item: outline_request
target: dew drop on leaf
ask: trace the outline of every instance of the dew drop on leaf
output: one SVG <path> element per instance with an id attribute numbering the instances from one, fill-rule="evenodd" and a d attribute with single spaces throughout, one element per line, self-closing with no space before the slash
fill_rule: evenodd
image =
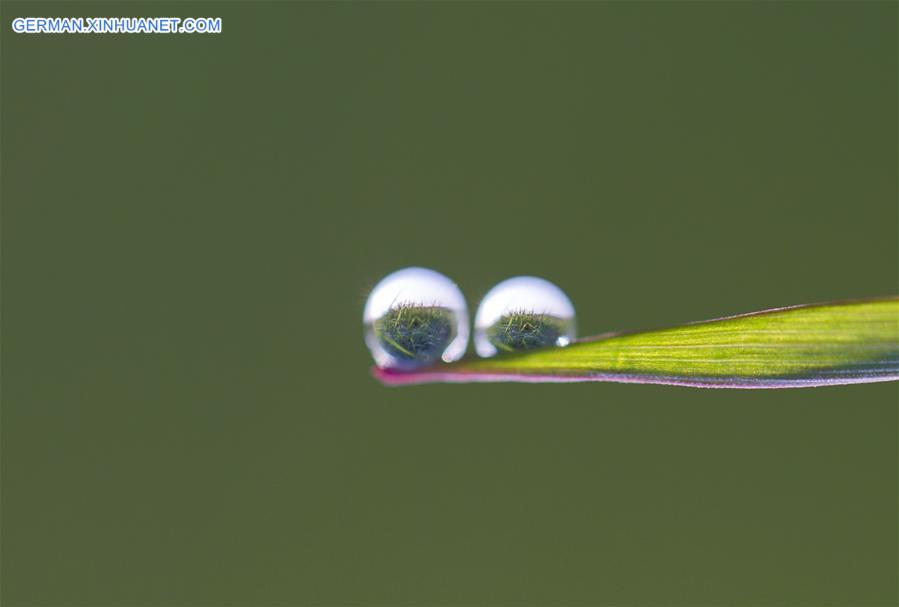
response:
<path id="1" fill-rule="evenodd" d="M 475 319 L 475 349 L 481 357 L 489 357 L 501 352 L 513 352 L 548 346 L 567 346 L 576 336 L 576 322 L 573 304 L 563 291 L 555 285 L 543 279 L 529 276 L 520 276 L 505 280 L 496 285 L 485 295 L 478 308 Z"/>
<path id="2" fill-rule="evenodd" d="M 369 296 L 364 309 L 365 341 L 379 367 L 411 369 L 431 364 L 439 360 L 450 362 L 461 358 L 466 350 L 469 333 L 467 306 L 463 295 L 454 282 L 442 274 L 425 268 L 409 267 L 392 273 L 381 280 L 374 288 Z"/>

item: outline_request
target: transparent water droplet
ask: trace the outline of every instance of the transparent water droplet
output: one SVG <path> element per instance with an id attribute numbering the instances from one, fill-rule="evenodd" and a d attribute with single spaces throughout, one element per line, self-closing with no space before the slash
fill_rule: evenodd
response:
<path id="1" fill-rule="evenodd" d="M 369 296 L 364 310 L 365 339 L 378 367 L 415 368 L 441 360 L 448 362 L 461 358 L 465 352 L 469 336 L 468 313 L 464 296 L 454 282 L 442 274 L 425 268 L 409 267 L 392 273 L 381 280 L 374 288 Z"/>
<path id="2" fill-rule="evenodd" d="M 501 351 L 512 352 L 547 346 L 567 346 L 576 336 L 576 319 L 573 304 L 561 289 L 544 279 L 528 276 L 521 276 L 505 280 L 496 285 L 485 295 L 478 308 L 475 319 L 475 349 L 481 357 L 490 357 Z"/>

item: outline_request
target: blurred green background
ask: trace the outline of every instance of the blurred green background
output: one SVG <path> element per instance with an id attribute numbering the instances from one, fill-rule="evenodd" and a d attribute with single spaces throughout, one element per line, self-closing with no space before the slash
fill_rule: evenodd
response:
<path id="1" fill-rule="evenodd" d="M 407 265 L 431 266 L 456 280 L 473 306 L 496 281 L 519 273 L 542 275 L 563 287 L 578 307 L 581 333 L 647 328 L 790 304 L 899 292 L 897 180 L 897 4 L 893 2 L 524 2 L 359 2 L 40 3 L 4 1 L 2 7 L 2 604 L 9 605 L 893 605 L 897 604 L 897 393 L 895 383 L 787 391 L 712 391 L 615 384 L 382 387 L 369 376 L 360 315 L 369 288 L 386 273 Z M 18 16 L 219 16 L 222 35 L 15 35 L 9 25 Z"/>

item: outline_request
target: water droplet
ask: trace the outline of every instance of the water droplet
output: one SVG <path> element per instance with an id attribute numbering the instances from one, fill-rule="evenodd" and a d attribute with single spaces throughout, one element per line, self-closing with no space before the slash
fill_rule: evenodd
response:
<path id="1" fill-rule="evenodd" d="M 478 308 L 475 319 L 475 347 L 478 354 L 483 357 L 493 356 L 499 351 L 512 352 L 547 346 L 567 346 L 576 336 L 575 310 L 570 300 L 560 288 L 543 279 L 526 275 L 505 280 L 496 285 L 485 295 Z"/>
<path id="2" fill-rule="evenodd" d="M 457 286 L 446 276 L 429 269 L 411 267 L 394 272 L 380 281 L 372 291 L 366 303 L 363 319 L 366 331 L 365 339 L 378 367 L 415 368 L 441 360 L 448 362 L 461 358 L 466 350 L 469 333 L 467 306 L 463 295 Z"/>

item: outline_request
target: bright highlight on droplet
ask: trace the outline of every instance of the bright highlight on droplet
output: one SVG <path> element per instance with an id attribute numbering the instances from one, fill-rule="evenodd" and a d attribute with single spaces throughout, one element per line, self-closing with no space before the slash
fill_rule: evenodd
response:
<path id="1" fill-rule="evenodd" d="M 567 346 L 576 336 L 576 323 L 574 305 L 561 289 L 544 279 L 528 276 L 521 276 L 505 280 L 496 285 L 485 295 L 478 308 L 475 319 L 475 349 L 481 357 L 489 357 L 501 352 L 513 352 L 548 346 Z"/>
<path id="2" fill-rule="evenodd" d="M 440 360 L 450 362 L 461 358 L 465 352 L 469 335 L 467 306 L 463 295 L 453 281 L 438 272 L 424 268 L 410 267 L 395 272 L 382 279 L 371 292 L 364 309 L 365 340 L 378 366 L 410 369 L 430 364 Z"/>

